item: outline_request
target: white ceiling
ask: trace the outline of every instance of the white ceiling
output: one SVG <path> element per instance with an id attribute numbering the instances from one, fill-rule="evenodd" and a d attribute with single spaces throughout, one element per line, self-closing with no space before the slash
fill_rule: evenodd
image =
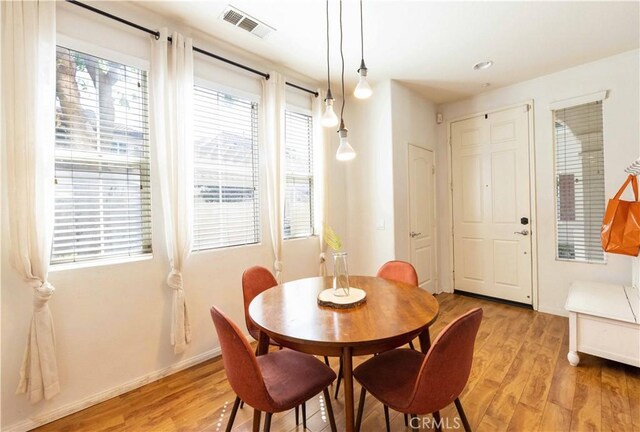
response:
<path id="1" fill-rule="evenodd" d="M 400 80 L 436 103 L 453 101 L 486 91 L 480 84 L 488 81 L 494 89 L 636 48 L 640 44 L 639 2 L 538 2 L 448 2 L 364 0 L 365 57 L 371 82 L 392 79 Z M 230 0 L 226 1 L 182 1 L 140 2 L 140 6 L 180 20 L 201 31 L 320 81 L 326 80 L 325 0 Z M 360 55 L 359 3 L 355 0 L 345 0 L 343 7 L 346 82 L 351 89 L 356 82 Z M 262 40 L 218 18 L 229 3 L 278 30 Z M 340 57 L 338 51 L 338 0 L 329 0 L 330 7 L 332 79 L 334 91 L 339 80 Z M 489 58 L 496 64 L 488 70 L 473 71 L 472 64 Z"/>

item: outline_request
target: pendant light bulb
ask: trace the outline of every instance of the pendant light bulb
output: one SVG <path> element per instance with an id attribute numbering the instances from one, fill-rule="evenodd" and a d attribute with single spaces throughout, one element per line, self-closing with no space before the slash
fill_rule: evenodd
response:
<path id="1" fill-rule="evenodd" d="M 348 161 L 353 159 L 357 156 L 355 151 L 348 141 L 348 131 L 345 127 L 342 121 L 340 128 L 338 132 L 340 137 L 340 143 L 336 155 L 336 159 L 340 161 Z"/>
<path id="2" fill-rule="evenodd" d="M 336 114 L 333 107 L 334 101 L 332 96 L 330 88 L 327 93 L 327 96 L 325 100 L 325 110 L 321 118 L 321 126 L 328 128 L 337 126 L 339 122 L 339 119 Z"/>
<path id="3" fill-rule="evenodd" d="M 354 91 L 354 96 L 359 99 L 365 99 L 369 98 L 372 94 L 372 89 L 367 80 L 367 69 L 364 63 L 364 60 L 362 60 L 361 66 L 358 70 L 359 76 L 359 81 Z"/>

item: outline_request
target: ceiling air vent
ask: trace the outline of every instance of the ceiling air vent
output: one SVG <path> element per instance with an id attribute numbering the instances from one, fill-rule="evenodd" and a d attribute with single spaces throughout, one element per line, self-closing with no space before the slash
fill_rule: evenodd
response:
<path id="1" fill-rule="evenodd" d="M 252 17 L 230 5 L 222 12 L 221 19 L 258 37 L 263 38 L 275 29 L 260 21 L 253 17 Z"/>

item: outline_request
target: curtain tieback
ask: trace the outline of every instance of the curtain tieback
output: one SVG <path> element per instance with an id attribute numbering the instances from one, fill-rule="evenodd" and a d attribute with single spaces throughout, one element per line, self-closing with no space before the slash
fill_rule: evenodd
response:
<path id="1" fill-rule="evenodd" d="M 319 256 L 320 262 L 321 263 L 325 263 L 326 261 L 326 256 L 324 252 L 321 252 Z"/>
<path id="2" fill-rule="evenodd" d="M 274 266 L 274 270 L 278 272 L 281 272 L 283 267 L 282 262 L 279 260 L 275 260 L 273 266 Z"/>
<path id="3" fill-rule="evenodd" d="M 31 285 L 34 289 L 33 305 L 35 311 L 39 311 L 43 309 L 52 296 L 55 290 L 54 286 L 47 281 L 43 282 L 40 280 L 32 280 Z"/>
<path id="4" fill-rule="evenodd" d="M 183 281 L 182 274 L 179 270 L 172 269 L 170 273 L 167 278 L 167 283 L 169 287 L 175 290 L 182 290 L 183 288 Z"/>

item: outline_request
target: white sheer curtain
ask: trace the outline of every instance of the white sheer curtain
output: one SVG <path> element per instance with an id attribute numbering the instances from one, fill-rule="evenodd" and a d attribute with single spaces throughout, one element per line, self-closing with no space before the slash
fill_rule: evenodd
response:
<path id="1" fill-rule="evenodd" d="M 281 274 L 283 269 L 282 256 L 284 201 L 282 190 L 284 183 L 282 164 L 284 159 L 285 117 L 286 98 L 285 93 L 285 78 L 277 72 L 271 72 L 269 80 L 263 80 L 262 104 L 263 104 L 261 128 L 267 164 L 267 192 L 269 212 L 269 219 L 274 257 L 273 267 L 277 281 L 281 283 Z"/>
<path id="2" fill-rule="evenodd" d="M 319 236 L 319 276 L 326 276 L 327 272 L 326 259 L 326 253 L 327 247 L 324 236 L 324 227 L 328 220 L 329 203 L 328 198 L 327 151 L 327 141 L 326 137 L 327 129 L 321 126 L 321 117 L 323 112 L 325 95 L 321 89 L 318 89 L 318 97 L 313 98 L 312 107 L 314 134 L 314 198 L 315 233 Z"/>
<path id="3" fill-rule="evenodd" d="M 151 120 L 153 147 L 159 174 L 158 178 L 164 218 L 164 232 L 171 268 L 167 281 L 168 285 L 173 291 L 173 300 L 171 342 L 175 353 L 183 353 L 191 339 L 191 328 L 186 301 L 182 272 L 184 263 L 188 258 L 191 249 L 193 222 L 193 123 L 193 55 L 192 40 L 174 32 L 171 45 L 167 41 L 167 28 L 162 28 L 159 39 L 152 38 L 151 66 L 150 81 Z"/>
<path id="4" fill-rule="evenodd" d="M 55 66 L 56 62 L 55 3 L 46 1 L 21 1 L 17 2 L 2 2 L 2 39 L 3 137 L 6 148 L 6 170 L 8 182 L 8 201 L 12 264 L 33 290 L 33 310 L 17 393 L 25 393 L 32 404 L 60 393 L 53 321 L 48 302 L 55 290 L 47 280 L 53 233 L 55 156 L 54 152 L 55 120 Z"/>

